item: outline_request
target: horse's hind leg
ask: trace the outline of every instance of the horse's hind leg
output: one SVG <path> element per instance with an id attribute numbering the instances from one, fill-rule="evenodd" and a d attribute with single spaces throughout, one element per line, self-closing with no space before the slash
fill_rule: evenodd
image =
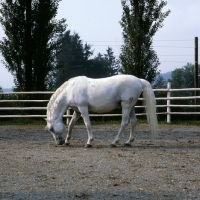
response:
<path id="1" fill-rule="evenodd" d="M 129 140 L 126 142 L 125 141 L 125 145 L 129 146 L 132 144 L 130 143 L 134 141 L 135 130 L 137 121 L 137 119 L 135 113 L 135 108 L 134 107 L 131 109 L 130 116 L 131 127 Z"/>
<path id="2" fill-rule="evenodd" d="M 112 143 L 111 144 L 112 147 L 115 147 L 116 145 L 117 142 L 118 144 L 120 137 L 121 133 L 122 133 L 128 124 L 129 122 L 129 118 L 130 110 L 131 108 L 124 103 L 122 103 L 122 120 L 120 129 L 116 137 Z"/>
<path id="3" fill-rule="evenodd" d="M 72 130 L 75 124 L 80 117 L 81 115 L 81 113 L 74 111 L 73 115 L 70 121 L 68 128 L 68 132 L 66 137 L 65 144 L 68 145 L 70 144 L 69 139 L 70 141 L 71 137 Z"/>

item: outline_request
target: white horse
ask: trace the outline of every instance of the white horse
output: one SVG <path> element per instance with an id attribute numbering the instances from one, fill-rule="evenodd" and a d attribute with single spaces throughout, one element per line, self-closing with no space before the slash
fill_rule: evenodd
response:
<path id="1" fill-rule="evenodd" d="M 144 101 L 146 109 L 147 120 L 152 133 L 157 134 L 158 130 L 158 126 L 156 114 L 155 98 L 154 93 L 149 82 L 131 75 L 118 75 L 110 77 L 98 79 L 94 79 L 83 76 L 76 77 L 69 80 L 59 87 L 52 96 L 47 106 L 47 124 L 46 129 L 50 131 L 56 143 L 61 145 L 64 144 L 69 145 L 71 136 L 72 129 L 78 119 L 82 116 L 88 133 L 87 148 L 92 146 L 93 137 L 89 115 L 89 111 L 97 113 L 105 113 L 113 110 L 121 106 L 122 108 L 122 120 L 120 129 L 116 137 L 112 143 L 111 146 L 115 147 L 119 140 L 121 134 L 130 121 L 131 125 L 130 137 L 129 138 L 125 145 L 130 145 L 134 140 L 135 127 L 137 121 L 134 107 L 141 93 L 143 92 Z M 65 130 L 65 126 L 62 121 L 63 115 L 68 107 L 74 110 L 73 115 L 68 127 L 68 132 L 65 140 L 63 139 L 62 134 Z"/>

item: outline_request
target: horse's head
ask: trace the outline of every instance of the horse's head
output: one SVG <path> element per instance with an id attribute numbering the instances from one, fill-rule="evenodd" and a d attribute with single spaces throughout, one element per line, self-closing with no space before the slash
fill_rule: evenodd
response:
<path id="1" fill-rule="evenodd" d="M 65 143 L 65 141 L 62 136 L 63 133 L 65 129 L 65 125 L 61 122 L 57 122 L 51 123 L 48 119 L 44 119 L 47 121 L 47 125 L 45 129 L 47 129 L 52 135 L 54 139 L 56 144 L 61 145 Z"/>

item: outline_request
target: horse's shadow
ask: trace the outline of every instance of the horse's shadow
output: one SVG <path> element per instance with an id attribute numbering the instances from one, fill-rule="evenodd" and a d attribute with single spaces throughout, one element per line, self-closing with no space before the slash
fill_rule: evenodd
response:
<path id="1" fill-rule="evenodd" d="M 86 140 L 82 140 L 81 142 L 74 142 L 73 138 L 70 144 L 71 145 L 55 145 L 52 141 L 52 147 L 60 148 L 73 149 L 86 149 L 92 151 L 94 150 L 105 149 L 116 151 L 122 150 L 123 151 L 134 151 L 143 149 L 144 150 L 185 150 L 200 149 L 200 140 L 185 140 L 180 142 L 174 139 L 165 141 L 164 139 L 158 142 L 153 140 L 148 140 L 150 141 L 144 140 L 140 140 L 138 143 L 137 141 L 132 143 L 131 146 L 127 146 L 122 142 L 121 142 L 114 147 L 113 147 L 110 145 L 111 141 L 110 139 L 110 144 L 107 140 L 103 145 L 101 140 L 100 144 L 99 141 L 97 142 L 94 141 L 93 146 L 89 148 L 85 145 Z"/>

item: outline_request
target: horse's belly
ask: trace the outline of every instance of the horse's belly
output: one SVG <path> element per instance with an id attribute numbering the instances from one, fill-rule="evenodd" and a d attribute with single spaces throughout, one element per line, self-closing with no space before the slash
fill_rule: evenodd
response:
<path id="1" fill-rule="evenodd" d="M 88 109 L 90 110 L 88 111 L 99 113 L 104 113 L 109 112 L 119 107 L 120 105 L 117 103 L 105 103 L 107 104 L 103 103 L 98 103 L 100 104 L 89 104 Z"/>

